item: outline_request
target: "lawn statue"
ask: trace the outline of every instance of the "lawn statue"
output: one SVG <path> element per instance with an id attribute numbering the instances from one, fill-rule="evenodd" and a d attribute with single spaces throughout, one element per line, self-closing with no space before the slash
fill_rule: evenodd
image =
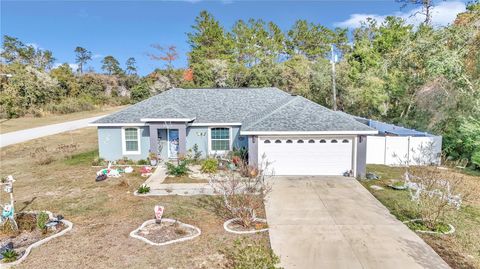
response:
<path id="1" fill-rule="evenodd" d="M 157 224 L 160 224 L 161 222 L 162 217 L 164 212 L 164 207 L 159 205 L 157 205 L 154 207 L 155 219 Z"/>
<path id="2" fill-rule="evenodd" d="M 14 217 L 15 215 L 14 208 L 13 187 L 13 183 L 15 182 L 14 178 L 10 175 L 5 178 L 4 178 L 0 184 L 4 186 L 3 190 L 10 195 L 10 202 L 0 206 L 2 209 L 2 213 L 0 217 L 0 225 L 5 225 L 6 221 L 10 221 L 12 225 L 14 230 L 18 230 L 18 227 Z"/>

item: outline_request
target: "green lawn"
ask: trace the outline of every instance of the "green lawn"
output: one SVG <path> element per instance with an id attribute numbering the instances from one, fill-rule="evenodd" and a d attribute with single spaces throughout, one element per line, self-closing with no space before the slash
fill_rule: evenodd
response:
<path id="1" fill-rule="evenodd" d="M 441 257 L 454 268 L 480 268 L 480 199 L 477 191 L 470 199 L 464 202 L 460 210 L 455 212 L 454 216 L 448 218 L 448 222 L 456 228 L 456 232 L 452 235 L 435 236 L 423 234 L 419 234 L 428 244 L 432 246 Z M 378 200 L 388 208 L 390 212 L 400 220 L 405 220 L 419 217 L 417 212 L 415 203 L 411 201 L 409 192 L 405 190 L 401 191 L 391 189 L 386 185 L 390 184 L 392 179 L 401 179 L 405 168 L 391 167 L 380 165 L 368 165 L 367 170 L 381 176 L 381 180 L 366 180 L 361 182 Z M 480 185 L 480 177 L 466 176 L 464 180 L 465 187 L 471 189 L 478 190 Z M 382 190 L 375 190 L 369 187 L 372 185 L 377 185 L 385 188 Z M 450 173 L 460 173 L 455 170 L 449 170 L 444 172 L 447 177 Z"/>

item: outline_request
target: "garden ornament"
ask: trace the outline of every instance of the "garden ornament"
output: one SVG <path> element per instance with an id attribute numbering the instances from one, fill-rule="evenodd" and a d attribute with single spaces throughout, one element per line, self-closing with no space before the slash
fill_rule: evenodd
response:
<path id="1" fill-rule="evenodd" d="M 159 205 L 156 205 L 154 208 L 155 217 L 156 223 L 160 224 L 161 222 L 164 211 L 164 207 Z"/>

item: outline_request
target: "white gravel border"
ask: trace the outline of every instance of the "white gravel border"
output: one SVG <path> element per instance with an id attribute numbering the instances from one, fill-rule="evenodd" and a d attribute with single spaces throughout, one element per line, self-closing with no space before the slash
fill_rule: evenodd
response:
<path id="1" fill-rule="evenodd" d="M 236 234 L 252 234 L 257 233 L 264 232 L 269 230 L 269 228 L 262 229 L 258 230 L 244 231 L 236 231 L 229 228 L 228 225 L 234 221 L 237 221 L 241 219 L 237 218 L 232 218 L 234 219 L 227 220 L 223 225 L 224 229 L 228 232 Z M 256 218 L 255 221 L 267 223 L 267 220 L 265 219 L 260 218 Z"/>
<path id="2" fill-rule="evenodd" d="M 64 229 L 58 233 L 56 233 L 48 237 L 34 243 L 27 247 L 27 248 L 21 258 L 13 262 L 7 263 L 0 263 L 0 268 L 8 268 L 19 264 L 25 260 L 33 248 L 35 248 L 51 240 L 52 239 L 63 235 L 69 231 L 73 229 L 73 223 L 67 220 L 62 220 L 59 222 L 61 222 L 68 227 Z M 48 211 L 43 211 L 45 212 L 50 216 L 52 216 L 52 213 Z M 32 213 L 30 212 L 25 212 L 28 213 Z"/>
<path id="3" fill-rule="evenodd" d="M 180 226 L 191 228 L 197 231 L 197 233 L 191 236 L 181 238 L 164 242 L 160 243 L 156 243 L 149 240 L 144 237 L 141 236 L 136 234 L 136 233 L 147 225 L 149 224 L 153 224 L 157 221 L 154 219 L 148 220 L 144 222 L 141 226 L 134 230 L 130 233 L 130 237 L 132 237 L 143 241 L 151 245 L 160 246 L 162 246 L 174 243 L 190 240 L 195 238 L 201 235 L 201 230 L 197 227 L 192 225 L 186 224 L 176 220 L 172 219 L 168 219 L 164 218 L 161 222 L 167 222 L 174 223 L 176 222 L 180 224 Z"/>
<path id="4" fill-rule="evenodd" d="M 452 234 L 456 231 L 453 225 L 449 224 L 447 224 L 450 228 L 450 230 L 449 231 L 444 233 L 440 232 L 431 231 L 425 230 L 415 230 L 415 232 L 417 232 L 427 234 L 434 234 L 447 235 Z M 403 221 L 404 224 L 409 223 L 420 221 L 422 221 L 422 219 L 413 219 L 411 220 Z"/>

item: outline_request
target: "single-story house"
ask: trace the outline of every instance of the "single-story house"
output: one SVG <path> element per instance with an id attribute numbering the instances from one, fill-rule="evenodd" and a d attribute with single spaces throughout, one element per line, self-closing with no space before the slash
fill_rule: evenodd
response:
<path id="1" fill-rule="evenodd" d="M 378 134 L 377 130 L 362 123 L 347 115 L 342 115 L 300 96 L 296 96 L 275 88 L 205 89 L 185 89 L 175 88 L 152 97 L 113 114 L 104 117 L 92 123 L 98 130 L 99 156 L 107 160 L 117 160 L 125 157 L 136 160 L 148 158 L 149 152 L 154 152 L 164 159 L 173 159 L 193 149 L 195 144 L 204 156 L 225 154 L 237 147 L 247 149 L 249 165 L 257 165 L 266 158 L 276 175 L 343 175 L 346 171 L 356 176 L 364 175 L 366 167 L 366 135 Z"/>

